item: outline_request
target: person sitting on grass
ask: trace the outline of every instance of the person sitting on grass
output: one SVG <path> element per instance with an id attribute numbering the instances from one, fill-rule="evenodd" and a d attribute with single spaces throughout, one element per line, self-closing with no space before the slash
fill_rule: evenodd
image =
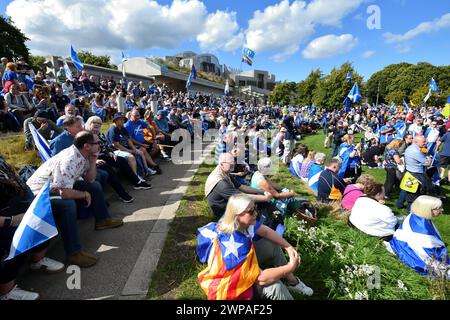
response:
<path id="1" fill-rule="evenodd" d="M 438 231 L 432 221 L 443 213 L 444 210 L 442 202 L 439 198 L 423 195 L 417 198 L 411 205 L 411 213 L 406 217 L 401 225 L 395 232 L 393 238 L 387 246 L 388 250 L 397 255 L 400 260 L 420 274 L 436 276 L 438 272 L 446 269 L 446 278 L 450 279 L 450 270 L 448 266 L 450 265 L 449 253 Z"/>
<path id="2" fill-rule="evenodd" d="M 208 300 L 248 300 L 253 299 L 294 300 L 289 290 L 297 293 L 312 296 L 313 290 L 305 285 L 294 273 L 300 263 L 300 258 L 295 248 L 282 238 L 276 232 L 256 221 L 256 211 L 254 202 L 246 194 L 232 195 L 228 202 L 224 216 L 218 223 L 211 223 L 202 228 L 198 229 L 198 242 L 197 253 L 202 263 L 207 263 L 207 268 L 198 274 L 198 283 L 207 296 Z M 271 264 L 272 268 L 262 269 L 261 264 Z M 289 263 L 285 258 L 282 249 L 289 255 Z"/>
<path id="3" fill-rule="evenodd" d="M 268 202 L 272 200 L 270 193 L 240 184 L 230 173 L 233 172 L 235 163 L 233 155 L 230 153 L 222 153 L 219 157 L 217 166 L 208 177 L 205 184 L 205 197 L 207 198 L 208 204 L 212 212 L 215 216 L 220 217 L 224 214 L 228 200 L 233 195 L 241 193 L 246 193 L 254 202 Z"/>
<path id="4" fill-rule="evenodd" d="M 317 188 L 318 189 L 317 198 L 320 202 L 325 203 L 329 203 L 333 201 L 341 200 L 343 194 L 348 182 L 350 182 L 350 178 L 343 179 L 338 176 L 338 173 L 341 165 L 341 161 L 336 158 L 331 158 L 327 164 L 326 168 L 321 173 L 319 177 Z"/>
<path id="5" fill-rule="evenodd" d="M 352 209 L 349 219 L 350 226 L 355 227 L 361 231 L 369 235 L 378 237 L 386 241 L 391 240 L 396 228 L 398 221 L 396 217 L 388 206 L 384 205 L 384 188 L 382 184 L 373 181 L 366 184 L 364 188 L 364 194 L 357 199 Z"/>
<path id="6" fill-rule="evenodd" d="M 56 273 L 64 270 L 64 264 L 49 258 L 45 256 L 50 241 L 44 242 L 28 251 L 16 256 L 9 260 L 3 261 L 9 254 L 14 235 L 34 197 L 26 184 L 22 182 L 13 169 L 1 155 L 0 157 L 0 187 L 2 191 L 0 194 L 0 300 L 35 300 L 39 298 L 38 293 L 23 290 L 16 285 L 16 279 L 22 266 L 27 262 L 27 258 L 31 257 L 32 262 L 30 266 L 30 270 L 41 270 L 47 273 Z"/>
<path id="7" fill-rule="evenodd" d="M 270 178 L 275 172 L 272 162 L 270 158 L 266 157 L 259 160 L 258 163 L 258 170 L 253 175 L 251 181 L 251 187 L 266 192 L 270 193 L 273 198 L 272 202 L 275 206 L 281 213 L 284 216 L 292 213 L 295 209 L 298 201 L 295 197 L 295 192 L 287 189 L 270 180 Z"/>
<path id="8" fill-rule="evenodd" d="M 307 146 L 303 144 L 302 144 L 297 147 L 295 155 L 291 160 L 290 162 L 289 169 L 292 174 L 298 178 L 301 178 L 300 174 L 301 172 L 302 164 L 309 152 L 309 150 Z"/>
<path id="9" fill-rule="evenodd" d="M 316 153 L 315 157 L 314 158 L 314 162 L 311 166 L 308 177 L 308 184 L 309 186 L 314 192 L 317 196 L 318 188 L 318 182 L 320 175 L 323 170 L 323 165 L 326 159 L 326 155 L 323 153 Z"/>
<path id="10" fill-rule="evenodd" d="M 316 153 L 315 151 L 309 151 L 307 156 L 304 160 L 302 164 L 299 176 L 305 182 L 307 181 L 310 171 L 311 167 L 314 163 L 314 161 Z"/>
<path id="11" fill-rule="evenodd" d="M 351 212 L 356 201 L 359 197 L 364 195 L 364 188 L 370 183 L 375 182 L 374 178 L 368 174 L 364 174 L 359 177 L 355 184 L 348 185 L 345 189 L 343 195 L 341 202 L 341 205 L 344 210 Z"/>

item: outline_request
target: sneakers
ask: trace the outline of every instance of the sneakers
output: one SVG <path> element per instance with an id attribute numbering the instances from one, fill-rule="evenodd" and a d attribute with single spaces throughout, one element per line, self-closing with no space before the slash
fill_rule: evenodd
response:
<path id="1" fill-rule="evenodd" d="M 10 291 L 10 292 L 4 295 L 0 296 L 0 300 L 36 300 L 39 298 L 39 294 L 34 292 L 26 291 L 16 286 Z"/>
<path id="2" fill-rule="evenodd" d="M 120 197 L 123 202 L 126 203 L 130 203 L 134 201 L 134 199 L 131 195 L 127 194 L 124 195 Z"/>
<path id="3" fill-rule="evenodd" d="M 48 273 L 55 273 L 63 271 L 65 267 L 63 263 L 57 261 L 47 257 L 45 257 L 39 261 L 35 263 L 30 264 L 30 269 L 34 271 L 44 271 Z"/>
<path id="4" fill-rule="evenodd" d="M 153 167 L 156 172 L 158 175 L 162 174 L 162 172 L 159 166 L 155 166 Z"/>
<path id="5" fill-rule="evenodd" d="M 154 170 L 150 168 L 147 168 L 147 174 L 149 175 L 153 175 L 157 174 L 157 171 Z"/>
<path id="6" fill-rule="evenodd" d="M 148 184 L 144 181 L 139 181 L 134 187 L 135 190 L 147 190 L 152 188 L 153 187 L 149 184 Z"/>
<path id="7" fill-rule="evenodd" d="M 295 292 L 309 296 L 313 295 L 313 291 L 310 287 L 306 286 L 297 276 L 298 283 L 294 286 L 288 285 L 287 288 Z"/>
<path id="8" fill-rule="evenodd" d="M 68 257 L 68 263 L 74 265 L 76 265 L 82 268 L 87 268 L 92 266 L 96 264 L 97 262 L 97 258 L 93 255 L 84 251 L 80 251 L 76 253 L 75 254 Z"/>
<path id="9" fill-rule="evenodd" d="M 123 221 L 122 219 L 108 218 L 94 224 L 96 225 L 95 226 L 95 230 L 102 230 L 119 227 L 123 225 Z"/>

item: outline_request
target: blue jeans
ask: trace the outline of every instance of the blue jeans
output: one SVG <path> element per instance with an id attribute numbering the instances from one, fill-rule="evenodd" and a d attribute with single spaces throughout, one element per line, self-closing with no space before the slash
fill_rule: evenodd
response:
<path id="1" fill-rule="evenodd" d="M 331 158 L 335 157 L 338 153 L 339 147 L 340 145 L 333 143 L 332 144 L 332 149 L 330 158 Z"/>
<path id="2" fill-rule="evenodd" d="M 400 192 L 396 203 L 396 207 L 399 209 L 400 209 L 404 208 L 404 204 L 406 200 L 407 194 L 407 192 L 403 190 L 400 190 Z"/>
<path id="3" fill-rule="evenodd" d="M 103 189 L 106 187 L 108 179 L 109 174 L 105 170 L 99 169 L 97 167 L 96 174 L 96 181 L 100 183 L 100 184 Z"/>
<path id="4" fill-rule="evenodd" d="M 77 218 L 77 206 L 84 206 L 84 202 L 68 199 L 52 199 L 51 204 L 56 223 L 64 243 L 64 248 L 67 256 L 75 254 L 81 250 Z M 96 223 L 110 217 L 110 215 L 107 209 L 102 188 L 98 182 L 89 183 L 84 181 L 77 181 L 74 185 L 73 190 L 86 191 L 90 193 L 92 201 L 91 202 L 90 208 L 93 213 Z"/>

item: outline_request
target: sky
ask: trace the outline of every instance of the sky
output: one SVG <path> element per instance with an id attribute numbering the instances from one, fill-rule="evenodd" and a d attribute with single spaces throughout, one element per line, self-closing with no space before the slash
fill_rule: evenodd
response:
<path id="1" fill-rule="evenodd" d="M 449 65 L 450 39 L 450 0 L 313 0 L 298 1 L 286 0 L 225 0 L 172 0 L 0 0 L 0 14 L 9 16 L 30 40 L 27 44 L 32 54 L 69 56 L 70 44 L 76 51 L 85 50 L 98 54 L 109 54 L 115 64 L 120 63 L 122 51 L 128 57 L 172 55 L 184 51 L 215 54 L 221 63 L 234 68 L 266 70 L 274 74 L 277 80 L 301 81 L 314 69 L 319 68 L 325 73 L 349 60 L 365 80 L 388 64 L 403 62 L 415 63 L 424 61 L 437 65 Z M 256 52 L 253 66 L 241 65 L 242 49 L 245 45 Z"/>

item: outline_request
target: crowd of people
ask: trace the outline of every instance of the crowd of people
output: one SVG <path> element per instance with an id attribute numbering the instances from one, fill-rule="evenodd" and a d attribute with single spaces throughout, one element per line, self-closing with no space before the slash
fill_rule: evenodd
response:
<path id="1" fill-rule="evenodd" d="M 213 94 L 177 92 L 152 80 L 148 87 L 132 81 L 96 78 L 83 72 L 71 82 L 61 68 L 55 78 L 32 71 L 23 59 L 13 63 L 4 58 L 0 102 L 0 126 L 3 131 L 24 131 L 25 151 L 33 153 L 36 146 L 34 130 L 45 140 L 49 141 L 51 155 L 27 180 L 17 174 L 4 158 L 0 157 L 0 185 L 5 192 L 0 196 L 0 233 L 2 257 L 8 253 L 14 232 L 32 200 L 50 178 L 52 211 L 63 242 L 68 263 L 88 268 L 96 264 L 98 258 L 83 249 L 79 237 L 77 218 L 85 214 L 95 216 L 95 231 L 121 227 L 124 221 L 113 217 L 104 195 L 108 184 L 122 202 L 129 203 L 134 200 L 122 178 L 126 177 L 135 190 L 148 190 L 152 188 L 148 180 L 151 175 L 163 174 L 157 162 L 171 159 L 173 146 L 181 141 L 172 141 L 172 134 L 180 128 L 194 139 L 207 135 L 215 139 L 217 167 L 211 172 L 205 184 L 205 197 L 212 214 L 220 220 L 199 229 L 199 244 L 197 250 L 200 261 L 208 266 L 198 275 L 199 284 L 209 299 L 292 299 L 291 291 L 310 296 L 314 291 L 293 274 L 300 264 L 300 258 L 295 248 L 283 238 L 283 218 L 290 215 L 305 201 L 290 190 L 272 180 L 278 165 L 287 166 L 295 179 L 300 179 L 309 185 L 321 203 L 339 202 L 347 215 L 349 226 L 385 241 L 387 247 L 408 265 L 424 273 L 423 257 L 412 257 L 416 247 L 411 230 L 404 223 L 424 219 L 428 221 L 442 213 L 442 184 L 449 183 L 450 177 L 444 177 L 446 167 L 450 164 L 450 121 L 446 121 L 436 108 L 405 109 L 383 105 L 354 107 L 349 114 L 338 108 L 332 111 L 293 106 L 275 106 Z M 39 295 L 18 288 L 15 284 L 19 269 L 28 260 L 23 255 L 0 263 L 0 299 L 36 299 Z M 64 264 L 44 256 L 48 241 L 30 252 L 31 268 L 60 273 L 64 268 Z M 298 142 L 304 134 L 315 133 L 322 128 L 325 134 L 324 146 L 331 148 L 331 158 Z M 401 189 L 396 205 L 407 210 L 403 223 L 384 202 L 392 198 L 395 188 Z M 384 185 L 376 182 L 370 175 L 362 175 L 363 165 L 387 171 Z M 442 257 L 446 251 L 444 243 L 433 248 L 435 256 Z M 355 135 L 364 131 L 364 139 L 355 143 Z M 278 215 L 276 223 L 270 218 L 275 211 Z M 437 231 L 429 236 L 441 239 Z M 262 269 L 263 261 L 272 267 Z"/>

